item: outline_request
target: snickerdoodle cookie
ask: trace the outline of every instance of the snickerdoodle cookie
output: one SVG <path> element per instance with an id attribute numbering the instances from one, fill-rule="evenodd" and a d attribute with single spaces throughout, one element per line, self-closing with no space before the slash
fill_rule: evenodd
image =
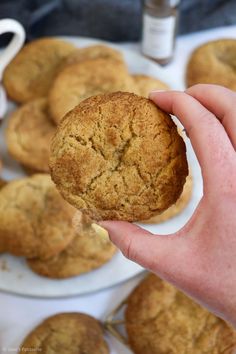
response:
<path id="1" fill-rule="evenodd" d="M 64 198 L 77 208 L 82 210 L 93 218 L 125 220 L 134 221 L 147 219 L 166 209 L 176 202 L 182 192 L 188 170 L 185 145 L 182 138 L 178 134 L 176 126 L 170 117 L 149 100 L 131 93 L 118 92 L 91 97 L 83 102 L 68 113 L 62 121 L 52 141 L 52 146 L 50 163 L 52 177 Z"/>
<path id="2" fill-rule="evenodd" d="M 65 250 L 64 250 L 59 254 L 48 260 L 32 259 L 28 260 L 28 264 L 33 271 L 41 275 L 51 278 L 66 278 L 79 275 L 83 273 L 88 272 L 101 266 L 110 260 L 116 251 L 116 247 L 110 242 L 109 238 L 105 239 L 100 237 L 93 228 L 90 220 L 84 216 L 78 220 L 76 227 L 77 232 L 75 237 Z"/>
<path id="3" fill-rule="evenodd" d="M 154 90 L 168 90 L 169 88 L 169 86 L 165 83 L 153 77 L 147 76 L 148 75 L 134 74 L 136 75 L 132 75 L 132 76 L 137 87 L 137 91 L 141 96 L 149 98 L 148 97 L 150 92 Z"/>
<path id="4" fill-rule="evenodd" d="M 49 118 L 47 110 L 47 102 L 45 98 L 37 99 L 25 104 L 19 108 L 11 115 L 6 133 L 6 140 L 9 152 L 13 158 L 25 166 L 34 171 L 47 172 L 49 171 L 49 163 L 50 145 L 52 137 L 56 130 L 56 126 Z"/>
<path id="5" fill-rule="evenodd" d="M 210 84 L 216 84 L 224 86 L 235 91 L 236 89 L 236 39 L 220 39 L 214 41 L 208 42 L 195 49 L 190 58 L 188 63 L 186 75 L 186 83 L 187 87 L 197 84 L 201 83 Z"/>
<path id="6" fill-rule="evenodd" d="M 26 44 L 5 69 L 3 76 L 3 84 L 10 98 L 17 102 L 23 103 L 39 97 L 46 96 L 51 85 L 52 81 L 55 77 L 62 64 L 64 59 L 73 52 L 76 48 L 71 44 L 61 40 L 52 38 L 42 38 Z"/>
<path id="7" fill-rule="evenodd" d="M 50 113 L 55 122 L 58 123 L 64 115 L 86 98 L 99 94 L 118 91 L 123 91 L 132 92 L 136 90 L 136 87 L 132 78 L 129 74 L 125 65 L 121 62 L 101 58 L 97 58 L 70 65 L 60 72 L 50 89 L 49 100 Z"/>
<path id="8" fill-rule="evenodd" d="M 125 63 L 124 62 L 123 56 L 121 52 L 115 49 L 105 45 L 99 44 L 95 45 L 93 45 L 86 47 L 77 49 L 76 51 L 66 58 L 65 63 L 65 65 L 68 65 L 78 63 L 87 60 L 101 58 L 113 60 Z"/>
<path id="9" fill-rule="evenodd" d="M 151 218 L 147 220 L 143 221 L 143 223 L 150 223 L 157 224 L 166 221 L 179 214 L 185 209 L 190 200 L 192 194 L 193 184 L 193 179 L 191 175 L 187 175 L 186 182 L 183 188 L 183 191 L 176 203 L 171 206 L 166 210 L 162 213 L 154 216 Z"/>
<path id="10" fill-rule="evenodd" d="M 152 274 L 143 280 L 133 291 L 128 299 L 125 315 L 125 320 L 129 343 L 131 348 L 135 354 L 211 354 L 233 354 L 236 348 L 236 332 L 222 320 L 210 313 L 174 287 Z"/>
<path id="11" fill-rule="evenodd" d="M 0 190 L 0 249 L 17 256 L 24 256 L 29 258 L 38 257 L 42 259 L 47 259 L 54 256 L 61 251 L 68 245 L 75 235 L 73 225 L 73 217 L 75 213 L 75 209 L 68 204 L 61 196 L 57 190 L 49 175 L 43 174 L 38 174 L 31 177 L 21 179 L 10 182 Z"/>
<path id="12" fill-rule="evenodd" d="M 50 317 L 45 320 L 32 331 L 24 340 L 19 349 L 20 352 L 39 352 L 42 354 L 109 354 L 109 349 L 104 337 L 102 328 L 99 322 L 94 318 L 88 315 L 81 313 L 61 313 Z"/>

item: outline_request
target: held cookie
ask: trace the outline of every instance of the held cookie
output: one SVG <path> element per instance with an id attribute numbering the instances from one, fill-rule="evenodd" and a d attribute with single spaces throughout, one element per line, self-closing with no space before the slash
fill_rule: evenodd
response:
<path id="1" fill-rule="evenodd" d="M 211 84 L 216 84 L 224 86 L 232 90 L 236 91 L 236 40 L 232 39 L 222 39 L 214 41 L 208 42 L 195 49 L 190 58 L 188 64 L 186 74 L 186 83 L 187 87 L 200 83 Z"/>
<path id="2" fill-rule="evenodd" d="M 154 90 L 166 90 L 170 89 L 168 85 L 165 83 L 153 77 L 147 76 L 148 75 L 134 74 L 136 75 L 132 75 L 132 76 L 137 87 L 137 90 L 138 94 L 142 96 L 147 98 L 149 97 L 149 93 Z"/>
<path id="3" fill-rule="evenodd" d="M 222 320 L 210 313 L 171 285 L 151 274 L 141 282 L 131 294 L 128 299 L 125 315 L 125 321 L 129 344 L 135 354 L 178 354 L 182 353 L 191 354 L 233 354 L 236 347 L 236 336 L 235 331 Z"/>
<path id="4" fill-rule="evenodd" d="M 17 256 L 24 256 L 29 258 L 38 257 L 43 259 L 47 259 L 54 256 L 65 248 L 72 240 L 75 235 L 72 222 L 75 211 L 60 195 L 57 190 L 49 175 L 43 174 L 39 174 L 31 177 L 21 179 L 10 182 L 0 190 L 0 249 Z"/>
<path id="5" fill-rule="evenodd" d="M 77 233 L 75 237 L 65 250 L 64 250 L 59 254 L 52 258 L 47 260 L 34 259 L 28 260 L 28 264 L 31 269 L 38 274 L 52 278 L 66 278 L 79 275 L 83 273 L 88 272 L 101 266 L 110 260 L 116 251 L 116 247 L 112 244 L 108 238 L 105 240 L 99 236 L 91 225 L 91 221 L 84 217 L 78 217 L 78 221 L 74 220 Z M 77 216 L 75 215 L 75 220 Z"/>
<path id="6" fill-rule="evenodd" d="M 73 52 L 76 48 L 71 44 L 64 41 L 52 38 L 43 38 L 31 42 L 25 45 L 6 68 L 3 74 L 3 84 L 10 98 L 16 102 L 23 103 L 36 98 L 46 96 L 53 80 L 58 72 L 65 58 Z"/>
<path id="7" fill-rule="evenodd" d="M 119 91 L 125 91 L 132 92 L 137 89 L 132 78 L 129 74 L 124 64 L 113 60 L 109 60 L 102 58 L 93 59 L 85 61 L 66 67 L 57 77 L 50 90 L 49 101 L 50 113 L 55 122 L 58 123 L 64 115 L 85 99 L 91 96 L 104 93 Z"/>
<path id="8" fill-rule="evenodd" d="M 162 213 L 154 216 L 148 220 L 142 221 L 143 223 L 152 224 L 157 224 L 166 221 L 179 214 L 185 209 L 190 200 L 192 194 L 193 184 L 193 180 L 191 175 L 187 175 L 186 182 L 183 188 L 183 191 L 176 203 L 171 206 L 166 210 Z"/>
<path id="9" fill-rule="evenodd" d="M 49 118 L 47 110 L 47 102 L 45 98 L 41 98 L 30 102 L 17 109 L 11 116 L 9 122 L 6 133 L 6 140 L 9 152 L 13 158 L 25 166 L 25 167 L 34 171 L 49 172 L 49 165 L 50 145 L 52 137 L 56 130 L 56 126 Z"/>
<path id="10" fill-rule="evenodd" d="M 53 138 L 50 163 L 52 177 L 61 193 L 67 201 L 93 218 L 98 219 L 110 219 L 134 221 L 144 220 L 163 211 L 176 202 L 182 191 L 188 171 L 185 145 L 182 138 L 178 134 L 176 126 L 168 115 L 159 109 L 149 100 L 134 94 L 117 92 L 110 94 L 94 96 L 84 101 L 67 114 L 60 124 L 56 134 Z"/>
<path id="11" fill-rule="evenodd" d="M 24 340 L 19 349 L 20 352 L 39 352 L 43 354 L 109 354 L 109 349 L 104 337 L 102 328 L 99 322 L 94 318 L 88 315 L 81 313 L 62 313 L 50 317 L 45 320 L 32 331 Z"/>
<path id="12" fill-rule="evenodd" d="M 98 45 L 94 45 L 78 49 L 67 58 L 66 59 L 64 65 L 69 65 L 92 59 L 102 58 L 117 61 L 123 63 L 125 66 L 123 56 L 121 52 L 115 49 L 105 45 L 100 44 Z"/>

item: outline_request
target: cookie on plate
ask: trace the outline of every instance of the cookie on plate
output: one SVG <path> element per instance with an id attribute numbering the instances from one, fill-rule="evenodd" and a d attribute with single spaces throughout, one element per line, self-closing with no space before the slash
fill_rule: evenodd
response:
<path id="1" fill-rule="evenodd" d="M 59 254 L 48 260 L 32 259 L 28 260 L 28 264 L 31 269 L 38 274 L 52 278 L 66 278 L 79 275 L 100 267 L 110 260 L 116 251 L 116 247 L 112 244 L 108 238 L 105 240 L 99 236 L 91 225 L 91 221 L 83 215 L 82 220 L 80 217 L 76 225 L 77 233 L 75 237 L 65 250 L 64 250 Z"/>
<path id="2" fill-rule="evenodd" d="M 178 199 L 182 191 L 188 171 L 185 145 L 182 138 L 178 134 L 176 126 L 169 115 L 160 110 L 155 104 L 146 98 L 129 93 L 118 92 L 91 97 L 70 111 L 62 121 L 53 139 L 50 162 L 52 178 L 65 199 L 74 206 L 96 219 L 111 219 L 135 221 L 147 219 L 165 210 Z"/>
<path id="3" fill-rule="evenodd" d="M 166 90 L 170 89 L 168 85 L 165 83 L 153 77 L 147 76 L 148 75 L 134 74 L 136 75 L 132 75 L 132 76 L 137 87 L 137 90 L 138 94 L 144 97 L 149 97 L 149 93 L 154 90 Z"/>
<path id="4" fill-rule="evenodd" d="M 0 250 L 18 256 L 24 256 L 29 258 L 38 257 L 44 259 L 51 258 L 64 249 L 68 245 L 75 235 L 73 224 L 73 218 L 75 211 L 61 196 L 57 190 L 49 175 L 43 174 L 40 174 L 30 177 L 12 181 L 2 188 L 0 192 Z"/>
<path id="5" fill-rule="evenodd" d="M 76 51 L 66 58 L 64 65 L 69 65 L 92 59 L 102 58 L 116 61 L 121 62 L 125 65 L 122 53 L 118 50 L 105 45 L 99 44 L 95 45 L 93 45 L 86 47 L 77 49 Z"/>
<path id="6" fill-rule="evenodd" d="M 71 44 L 61 40 L 52 38 L 43 38 L 41 39 L 35 40 L 25 45 L 5 69 L 3 75 L 3 83 L 9 97 L 16 102 L 23 103 L 39 97 L 46 96 L 53 80 L 58 72 L 65 58 L 73 52 L 76 48 Z"/>
<path id="7" fill-rule="evenodd" d="M 64 115 L 86 98 L 102 93 L 122 91 L 132 92 L 137 89 L 132 78 L 129 74 L 125 65 L 121 62 L 101 58 L 97 58 L 70 65 L 60 72 L 50 89 L 49 100 L 50 113 L 55 122 L 58 123 Z"/>
<path id="8" fill-rule="evenodd" d="M 174 287 L 160 279 L 151 273 L 136 287 L 128 298 L 125 316 L 125 324 L 128 336 L 128 340 L 131 348 L 135 354 L 178 354 L 183 353 L 190 354 L 201 354 L 205 353 L 218 354 L 222 353 L 229 354 L 233 354 L 236 348 L 236 332 L 222 320 L 210 313 Z"/>
<path id="9" fill-rule="evenodd" d="M 14 112 L 12 114 L 10 118 L 6 133 L 6 140 L 9 152 L 13 158 L 22 164 L 27 168 L 34 171 L 45 172 L 49 172 L 49 164 L 50 146 L 51 140 L 56 130 L 56 126 L 50 119 L 47 110 L 47 100 L 44 98 L 39 98 L 23 105 Z"/>
<path id="10" fill-rule="evenodd" d="M 152 224 L 157 224 L 166 221 L 179 214 L 185 209 L 189 202 L 192 195 L 193 183 L 193 179 L 191 175 L 191 174 L 187 176 L 185 185 L 184 185 L 182 194 L 180 196 L 176 203 L 171 206 L 161 214 L 153 216 L 153 217 L 147 220 L 142 221 L 143 223 Z"/>
<path id="11" fill-rule="evenodd" d="M 45 320 L 30 333 L 28 335 L 20 346 L 20 352 L 30 351 L 31 352 L 39 352 L 42 354 L 89 354 L 109 354 L 109 349 L 104 337 L 102 328 L 99 322 L 94 318 L 88 315 L 81 313 L 61 313 L 50 317 Z"/>
<path id="12" fill-rule="evenodd" d="M 236 39 L 218 39 L 220 40 L 211 41 L 204 44 L 195 49 L 191 55 L 187 66 L 186 75 L 186 83 L 187 87 L 197 84 L 201 83 L 208 84 L 216 84 L 224 86 L 232 90 L 236 90 Z"/>

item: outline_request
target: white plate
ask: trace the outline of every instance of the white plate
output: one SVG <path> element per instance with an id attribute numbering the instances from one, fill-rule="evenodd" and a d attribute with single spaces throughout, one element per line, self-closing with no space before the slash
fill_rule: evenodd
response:
<path id="1" fill-rule="evenodd" d="M 38 297 L 61 297 L 78 295 L 100 290 L 114 285 L 127 280 L 141 272 L 142 268 L 134 263 L 124 258 L 121 253 L 117 253 L 111 261 L 99 269 L 83 275 L 65 280 L 52 280 L 42 277 L 36 275 L 27 267 L 24 259 L 7 255 L 0 256 L 0 290 L 17 294 Z M 192 171 L 194 182 L 194 188 L 192 198 L 189 204 L 183 213 L 170 220 L 159 225 L 142 225 L 142 227 L 154 233 L 165 234 L 173 232 L 179 229 L 188 221 L 196 207 L 202 195 L 202 180 L 199 166 L 189 141 L 187 141 L 188 159 Z M 168 68 L 162 68 L 156 64 L 137 53 L 109 43 L 109 45 L 116 47 L 122 51 L 128 64 L 130 72 L 135 73 L 141 73 L 154 76 L 164 81 L 173 88 L 180 89 L 184 88 L 182 82 L 176 82 L 173 75 L 168 74 Z M 19 165 L 8 156 L 4 140 L 4 130 L 7 122 L 6 118 L 0 128 L 0 149 L 4 164 L 4 168 L 2 176 L 8 180 L 25 175 L 23 171 Z M 69 37 L 65 37 L 70 41 L 79 47 L 93 44 L 100 41 L 88 39 Z M 15 106 L 9 104 L 9 110 Z"/>

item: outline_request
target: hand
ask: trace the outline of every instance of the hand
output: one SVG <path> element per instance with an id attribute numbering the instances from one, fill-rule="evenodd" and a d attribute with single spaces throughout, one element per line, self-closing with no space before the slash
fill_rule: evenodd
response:
<path id="1" fill-rule="evenodd" d="M 204 194 L 194 214 L 188 223 L 176 233 L 164 236 L 154 235 L 130 223 L 106 221 L 100 224 L 108 230 L 111 239 L 121 250 L 126 257 L 138 263 L 174 285 L 216 314 L 236 326 L 236 151 L 236 93 L 220 86 L 208 85 L 196 85 L 183 92 L 172 91 L 151 93 L 150 98 L 163 110 L 177 116 L 185 128 L 192 144 L 201 167 L 204 185 Z"/>

